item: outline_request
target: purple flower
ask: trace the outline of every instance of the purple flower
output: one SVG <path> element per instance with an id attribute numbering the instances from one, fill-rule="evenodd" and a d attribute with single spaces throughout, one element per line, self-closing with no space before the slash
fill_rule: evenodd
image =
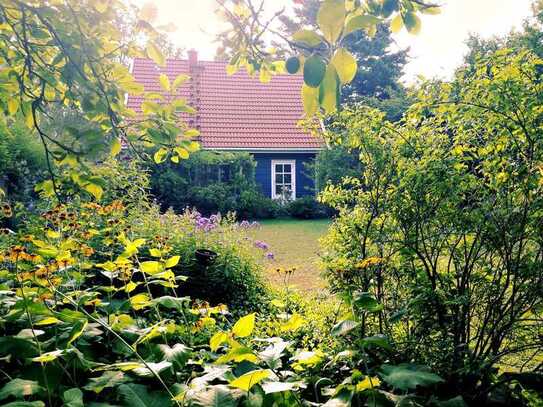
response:
<path id="1" fill-rule="evenodd" d="M 262 241 L 258 241 L 258 240 L 254 242 L 254 246 L 260 249 L 265 250 L 269 249 L 269 245 L 266 243 Z"/>
<path id="2" fill-rule="evenodd" d="M 251 226 L 249 222 L 245 220 L 240 223 L 240 227 L 245 228 L 249 228 Z"/>
<path id="3" fill-rule="evenodd" d="M 273 253 L 271 252 L 267 252 L 269 253 L 265 253 L 267 254 L 265 255 L 268 260 L 274 260 L 274 258 L 275 258 Z"/>

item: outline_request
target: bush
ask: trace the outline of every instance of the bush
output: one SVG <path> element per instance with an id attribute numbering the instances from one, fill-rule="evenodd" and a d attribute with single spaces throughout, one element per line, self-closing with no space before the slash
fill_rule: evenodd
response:
<path id="1" fill-rule="evenodd" d="M 239 226 L 232 217 L 223 217 L 216 215 L 207 218 L 195 211 L 185 211 L 181 216 L 169 211 L 160 215 L 158 207 L 153 206 L 144 213 L 136 212 L 130 216 L 130 221 L 136 234 L 147 239 L 159 238 L 164 240 L 174 254 L 182 257 L 176 269 L 179 275 L 187 277 L 187 281 L 182 284 L 183 294 L 209 303 L 213 305 L 225 304 L 233 311 L 238 312 L 256 310 L 267 295 L 262 279 L 261 258 L 265 255 L 255 248 L 246 233 L 246 228 L 251 226 Z M 199 249 L 211 250 L 217 254 L 216 260 L 208 266 L 199 263 L 195 253 Z"/>
<path id="2" fill-rule="evenodd" d="M 459 72 L 453 84 L 427 83 L 420 93 L 425 98 L 410 109 L 405 122 L 397 125 L 384 121 L 384 114 L 365 108 L 343 112 L 342 128 L 349 128 L 346 138 L 361 150 L 364 167 L 362 179 L 349 179 L 342 186 L 328 188 L 323 195 L 324 200 L 339 210 L 340 214 L 324 241 L 326 250 L 324 260 L 331 285 L 346 298 L 367 303 L 363 293 L 372 292 L 381 303 L 372 318 L 364 320 L 365 334 L 387 334 L 404 347 L 402 352 L 442 373 L 451 385 L 468 394 L 473 404 L 485 401 L 500 363 L 523 370 L 540 369 L 543 350 L 541 335 L 543 311 L 543 240 L 541 234 L 543 200 L 540 168 L 543 161 L 543 140 L 541 129 L 530 124 L 540 119 L 540 107 L 543 103 L 540 60 L 528 52 L 502 50 L 481 61 L 475 70 Z M 386 323 L 385 315 L 393 315 L 392 323 Z"/>
<path id="3" fill-rule="evenodd" d="M 292 201 L 287 204 L 286 208 L 286 212 L 291 216 L 295 218 L 306 219 L 312 219 L 325 218 L 331 216 L 332 212 L 331 208 L 325 205 L 318 202 L 314 197 L 310 196 L 306 196 Z"/>

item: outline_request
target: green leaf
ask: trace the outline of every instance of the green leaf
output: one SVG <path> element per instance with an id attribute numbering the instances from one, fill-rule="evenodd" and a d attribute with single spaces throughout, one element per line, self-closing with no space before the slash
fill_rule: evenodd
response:
<path id="1" fill-rule="evenodd" d="M 380 23 L 381 21 L 380 19 L 374 16 L 370 15 L 362 15 L 360 16 L 356 16 L 348 20 L 345 27 L 343 36 L 346 36 L 356 31 L 373 27 Z"/>
<path id="2" fill-rule="evenodd" d="M 364 348 L 369 347 L 379 347 L 386 350 L 392 350 L 392 348 L 387 338 L 383 335 L 377 335 L 373 336 L 364 338 L 359 341 L 360 346 Z"/>
<path id="3" fill-rule="evenodd" d="M 238 320 L 235 324 L 231 332 L 238 337 L 248 337 L 253 332 L 255 324 L 255 320 L 256 314 L 252 313 Z"/>
<path id="4" fill-rule="evenodd" d="M 0 391 L 0 400 L 3 400 L 9 397 L 22 398 L 35 395 L 42 394 L 45 390 L 38 382 L 16 378 L 10 381 L 4 385 Z"/>
<path id="5" fill-rule="evenodd" d="M 330 43 L 334 45 L 339 38 L 343 29 L 346 15 L 345 4 L 345 0 L 325 0 L 322 4 L 318 12 L 317 19 L 317 23 L 325 38 Z"/>
<path id="6" fill-rule="evenodd" d="M 295 74 L 299 72 L 301 65 L 300 60 L 298 57 L 295 56 L 288 58 L 285 63 L 285 65 L 286 69 L 289 74 Z"/>
<path id="7" fill-rule="evenodd" d="M 310 87 L 303 83 L 301 93 L 302 91 L 302 98 L 304 109 L 306 116 L 310 117 L 316 114 L 319 108 L 319 89 L 317 88 Z"/>
<path id="8" fill-rule="evenodd" d="M 124 384 L 119 386 L 117 391 L 126 406 L 135 407 L 170 407 L 171 405 L 168 395 L 163 393 L 155 392 L 151 394 L 144 385 L 138 384 Z"/>
<path id="9" fill-rule="evenodd" d="M 223 385 L 217 385 L 208 388 L 208 390 L 199 392 L 190 398 L 190 405 L 194 407 L 236 407 L 238 404 L 230 389 Z"/>
<path id="10" fill-rule="evenodd" d="M 28 401 L 15 401 L 5 404 L 3 404 L 2 407 L 45 407 L 45 406 L 44 402 L 40 401 L 26 402 Z"/>
<path id="11" fill-rule="evenodd" d="M 82 335 L 88 324 L 88 320 L 79 320 L 74 323 L 72 328 L 70 332 L 69 338 L 67 344 L 69 345 Z"/>
<path id="12" fill-rule="evenodd" d="M 357 62 L 354 56 L 348 51 L 344 48 L 339 48 L 335 53 L 331 61 L 335 68 L 342 84 L 348 84 L 353 80 L 356 75 L 357 71 Z"/>
<path id="13" fill-rule="evenodd" d="M 255 362 L 259 359 L 257 357 L 250 348 L 243 346 L 237 346 L 226 354 L 217 359 L 215 363 L 219 365 L 228 363 L 233 361 L 239 363 L 244 361 Z"/>
<path id="14" fill-rule="evenodd" d="M 319 87 L 324 78 L 327 69 L 325 64 L 321 57 L 315 55 L 309 58 L 305 61 L 304 68 L 304 81 L 307 86 L 315 88 Z"/>
<path id="15" fill-rule="evenodd" d="M 311 30 L 303 29 L 305 30 L 300 30 L 294 33 L 292 37 L 295 42 L 304 44 L 310 47 L 316 47 L 323 42 L 323 39 L 315 32 Z"/>
<path id="16" fill-rule="evenodd" d="M 74 388 L 67 390 L 63 393 L 63 397 L 64 405 L 66 407 L 82 407 L 84 406 L 83 399 L 83 394 L 81 390 L 77 388 Z"/>
<path id="17" fill-rule="evenodd" d="M 174 267 L 178 264 L 180 260 L 180 256 L 174 256 L 165 261 L 165 268 L 169 269 Z"/>
<path id="18" fill-rule="evenodd" d="M 144 293 L 140 293 L 130 298 L 130 303 L 133 309 L 135 310 L 139 310 L 147 307 L 152 304 L 150 300 L 148 295 Z"/>
<path id="19" fill-rule="evenodd" d="M 332 328 L 331 333 L 334 336 L 341 336 L 345 335 L 360 325 L 358 322 L 350 320 L 343 320 L 338 323 Z"/>
<path id="20" fill-rule="evenodd" d="M 161 256 L 162 255 L 160 250 L 155 248 L 153 248 L 149 250 L 150 255 L 154 257 L 160 258 Z"/>
<path id="21" fill-rule="evenodd" d="M 409 33 L 416 35 L 420 33 L 422 26 L 420 18 L 413 12 L 409 11 L 402 15 L 403 19 L 403 21 Z"/>
<path id="22" fill-rule="evenodd" d="M 418 386 L 427 387 L 444 381 L 442 378 L 435 374 L 430 372 L 427 367 L 405 363 L 396 366 L 392 365 L 383 365 L 381 368 L 381 376 L 388 384 L 396 389 L 407 391 L 408 390 L 413 390 Z"/>
<path id="23" fill-rule="evenodd" d="M 156 64 L 160 66 L 164 66 L 166 62 L 166 60 L 164 56 L 157 46 L 151 41 L 149 41 L 146 48 L 146 52 L 148 57 L 153 60 Z"/>
<path id="24" fill-rule="evenodd" d="M 141 271 L 149 275 L 153 275 L 158 273 L 162 271 L 163 270 L 162 265 L 160 262 L 156 261 L 147 261 L 141 263 L 140 266 Z"/>
<path id="25" fill-rule="evenodd" d="M 189 358 L 192 352 L 192 349 L 182 344 L 178 343 L 171 347 L 167 345 L 163 344 L 158 345 L 159 350 L 161 354 L 162 354 L 166 361 L 171 362 L 176 368 L 180 369 L 185 365 Z"/>
<path id="26" fill-rule="evenodd" d="M 164 74 L 160 74 L 159 77 L 159 81 L 160 85 L 163 90 L 169 92 L 171 89 L 171 85 L 168 76 Z"/>
<path id="27" fill-rule="evenodd" d="M 423 14 L 432 15 L 437 15 L 441 14 L 441 10 L 442 11 L 440 7 L 425 7 L 420 10 Z"/>
<path id="28" fill-rule="evenodd" d="M 360 309 L 370 312 L 377 312 L 382 311 L 383 307 L 370 293 L 364 292 L 359 292 L 354 295 L 354 302 L 353 300 L 354 305 Z"/>
<path id="29" fill-rule="evenodd" d="M 324 109 L 326 113 L 330 114 L 335 112 L 339 108 L 340 100 L 340 93 L 339 95 L 340 88 L 339 77 L 333 64 L 329 64 L 324 78 L 320 86 L 319 91 L 319 100 L 320 104 Z"/>
<path id="30" fill-rule="evenodd" d="M 442 401 L 436 401 L 435 404 L 438 407 L 468 407 L 468 405 L 464 400 L 462 396 L 458 396 L 456 397 L 448 400 Z"/>
<path id="31" fill-rule="evenodd" d="M 184 309 L 188 308 L 187 307 L 187 303 L 191 300 L 187 297 L 182 297 L 162 296 L 152 300 L 153 303 L 169 309 L 173 309 L 178 311 L 182 313 Z"/>
<path id="32" fill-rule="evenodd" d="M 234 380 L 229 383 L 230 386 L 238 388 L 245 391 L 249 391 L 252 387 L 269 376 L 270 372 L 269 370 L 255 370 L 257 371 L 252 371 L 241 376 Z"/>
<path id="33" fill-rule="evenodd" d="M 116 386 L 129 380 L 122 371 L 106 371 L 100 376 L 96 378 L 91 378 L 88 384 L 83 387 L 86 390 L 92 391 L 98 394 L 105 388 L 112 388 Z"/>

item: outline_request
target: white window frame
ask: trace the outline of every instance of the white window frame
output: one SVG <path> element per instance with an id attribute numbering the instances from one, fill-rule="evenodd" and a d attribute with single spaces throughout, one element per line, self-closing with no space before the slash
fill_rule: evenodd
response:
<path id="1" fill-rule="evenodd" d="M 271 183 L 272 199 L 279 199 L 282 197 L 277 195 L 276 190 L 276 165 L 281 164 L 286 164 L 291 165 L 291 172 L 292 194 L 292 199 L 296 199 L 296 160 L 271 160 Z"/>

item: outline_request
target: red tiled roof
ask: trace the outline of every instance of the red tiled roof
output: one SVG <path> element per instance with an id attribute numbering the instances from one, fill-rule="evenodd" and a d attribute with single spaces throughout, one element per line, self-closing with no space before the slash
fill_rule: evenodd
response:
<path id="1" fill-rule="evenodd" d="M 146 91 L 161 91 L 158 78 L 161 73 L 166 74 L 172 82 L 179 74 L 186 74 L 192 77 L 178 91 L 178 98 L 186 98 L 189 104 L 197 110 L 198 114 L 182 117 L 193 127 L 199 128 L 201 133 L 200 140 L 204 148 L 215 149 L 268 149 L 272 150 L 295 149 L 317 149 L 322 147 L 322 141 L 298 128 L 297 123 L 303 116 L 303 108 L 300 92 L 303 79 L 298 75 L 275 75 L 270 83 L 263 84 L 256 78 L 249 77 L 245 71 L 229 76 L 226 72 L 226 62 L 217 62 L 199 61 L 191 67 L 187 60 L 168 60 L 165 67 L 159 67 L 151 60 L 136 57 L 133 64 L 133 74 L 136 80 L 144 85 Z M 143 99 L 137 96 L 129 96 L 127 105 L 138 113 Z"/>

